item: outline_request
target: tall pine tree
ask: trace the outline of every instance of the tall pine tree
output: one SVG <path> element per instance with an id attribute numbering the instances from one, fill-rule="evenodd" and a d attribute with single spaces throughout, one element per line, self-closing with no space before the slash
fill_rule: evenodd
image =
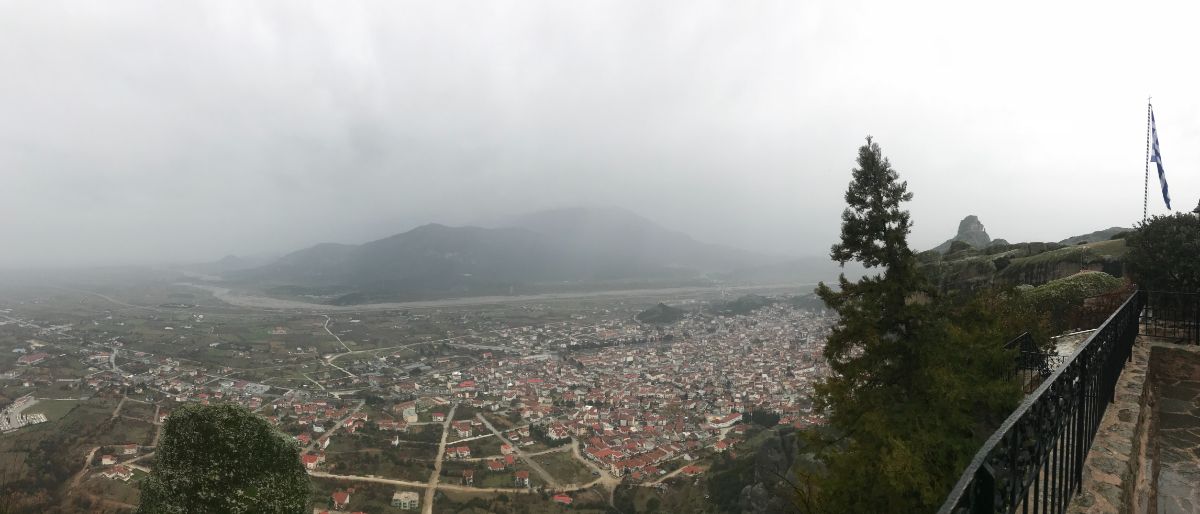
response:
<path id="1" fill-rule="evenodd" d="M 826 470 L 809 482 L 816 495 L 802 503 L 819 512 L 927 512 L 936 508 L 993 424 L 1013 408 L 1019 390 L 1008 374 L 1012 358 L 1001 348 L 1006 335 L 989 297 L 943 299 L 918 267 L 915 255 L 906 242 L 912 223 L 903 205 L 913 197 L 870 136 L 860 150 L 847 193 L 840 242 L 832 247 L 831 258 L 841 264 L 858 260 L 868 271 L 857 283 L 840 276 L 837 290 L 821 283 L 816 292 L 828 306 L 841 317 L 828 339 L 824 353 L 832 374 L 816 388 L 815 403 L 827 416 L 833 438 L 817 445 Z"/>

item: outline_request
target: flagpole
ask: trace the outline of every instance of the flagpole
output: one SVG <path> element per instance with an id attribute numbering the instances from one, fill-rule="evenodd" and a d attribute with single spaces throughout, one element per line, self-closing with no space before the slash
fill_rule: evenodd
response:
<path id="1" fill-rule="evenodd" d="M 1148 171 L 1150 144 L 1151 116 L 1151 97 L 1148 97 L 1147 110 L 1146 146 L 1146 151 L 1144 177 L 1143 217 L 1143 223 L 1145 223 L 1147 219 L 1148 191 Z"/>

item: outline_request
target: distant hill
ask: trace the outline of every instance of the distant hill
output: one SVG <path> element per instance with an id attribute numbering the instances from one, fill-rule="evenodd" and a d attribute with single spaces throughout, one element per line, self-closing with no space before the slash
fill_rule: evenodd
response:
<path id="1" fill-rule="evenodd" d="M 787 301 L 794 307 L 802 309 L 819 310 L 827 309 L 827 307 L 821 299 L 815 294 L 807 294 L 790 296 Z"/>
<path id="2" fill-rule="evenodd" d="M 776 303 L 778 299 L 765 297 L 760 295 L 752 294 L 747 294 L 731 301 L 715 302 L 710 306 L 710 310 L 716 314 L 731 316 L 736 315 L 743 315 L 751 313 L 756 310 Z"/>
<path id="3" fill-rule="evenodd" d="M 683 318 L 684 312 L 680 309 L 669 306 L 663 303 L 660 303 L 636 315 L 637 320 L 644 323 L 663 324 L 668 324 L 673 323 Z"/>
<path id="4" fill-rule="evenodd" d="M 452 227 L 430 224 L 393 236 L 359 245 L 321 244 L 291 253 L 268 265 L 237 274 L 237 278 L 271 287 L 277 293 L 336 295 L 342 300 L 335 303 L 353 303 L 375 299 L 411 299 L 436 296 L 505 293 L 516 284 L 533 281 L 557 281 L 570 279 L 575 275 L 564 261 L 560 250 L 540 235 L 521 229 L 486 229 L 475 227 Z"/>
<path id="5" fill-rule="evenodd" d="M 341 304 L 466 296 L 547 292 L 592 288 L 708 285 L 725 280 L 736 270 L 770 266 L 784 260 L 727 247 L 699 242 L 680 232 L 671 231 L 629 211 L 614 209 L 587 209 L 578 208 L 538 212 L 515 219 L 510 226 L 494 228 L 429 224 L 400 234 L 359 245 L 324 243 L 291 253 L 267 265 L 227 273 L 227 277 L 277 295 L 306 297 Z M 837 275 L 831 272 L 821 278 L 829 279 Z"/>
<path id="6" fill-rule="evenodd" d="M 1091 243 L 1110 240 L 1114 236 L 1123 232 L 1130 232 L 1134 229 L 1121 227 L 1111 227 L 1111 228 L 1100 230 L 1087 234 L 1070 237 L 1059 241 L 1060 244 L 1067 245 L 1075 245 L 1081 243 Z"/>

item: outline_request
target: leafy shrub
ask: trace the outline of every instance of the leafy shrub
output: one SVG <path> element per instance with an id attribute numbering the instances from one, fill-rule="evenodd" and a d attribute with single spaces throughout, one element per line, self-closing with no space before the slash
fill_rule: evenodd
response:
<path id="1" fill-rule="evenodd" d="M 156 453 L 156 466 L 142 485 L 138 514 L 246 513 L 298 514 L 306 513 L 310 484 L 306 473 L 300 462 L 297 443 L 270 425 L 268 421 L 243 407 L 231 404 L 209 405 L 189 404 L 175 410 L 163 426 L 160 444 Z"/>
<path id="2" fill-rule="evenodd" d="M 1200 216 L 1184 213 L 1153 217 L 1135 227 L 1135 231 L 1126 238 L 1128 248 L 1127 263 L 1131 273 L 1143 288 L 1152 290 L 1193 292 L 1200 291 L 1200 250 Z"/>

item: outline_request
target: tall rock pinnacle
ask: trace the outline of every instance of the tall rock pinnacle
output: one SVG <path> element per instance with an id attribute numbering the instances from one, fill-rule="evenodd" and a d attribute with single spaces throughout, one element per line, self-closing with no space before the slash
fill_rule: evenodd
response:
<path id="1" fill-rule="evenodd" d="M 957 233 L 954 237 L 935 248 L 935 250 L 944 253 L 949 250 L 950 246 L 953 241 L 962 241 L 970 245 L 975 248 L 985 248 L 993 241 L 976 215 L 969 215 L 960 221 Z"/>

